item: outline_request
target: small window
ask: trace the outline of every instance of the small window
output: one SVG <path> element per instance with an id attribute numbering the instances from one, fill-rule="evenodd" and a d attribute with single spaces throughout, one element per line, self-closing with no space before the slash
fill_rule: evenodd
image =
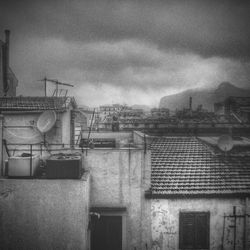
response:
<path id="1" fill-rule="evenodd" d="M 209 212 L 181 212 L 180 215 L 179 221 L 180 225 L 179 230 L 179 243 L 180 249 L 209 249 L 209 220 L 210 216 Z"/>

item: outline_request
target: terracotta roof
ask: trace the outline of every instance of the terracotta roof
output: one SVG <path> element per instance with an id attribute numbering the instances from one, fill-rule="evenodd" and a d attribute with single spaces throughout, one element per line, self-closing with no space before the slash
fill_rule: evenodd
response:
<path id="1" fill-rule="evenodd" d="M 0 100 L 0 111 L 33 111 L 52 110 L 65 110 L 70 102 L 71 102 L 71 98 L 67 97 L 26 97 L 21 96 L 17 97 L 1 97 Z"/>
<path id="2" fill-rule="evenodd" d="M 162 196 L 169 196 L 180 195 L 184 198 L 192 195 L 196 195 L 241 194 L 250 194 L 250 155 L 243 156 L 230 156 L 216 155 L 211 148 L 194 137 L 165 137 L 156 139 L 151 143 L 152 156 L 151 191 L 151 195 Z"/>

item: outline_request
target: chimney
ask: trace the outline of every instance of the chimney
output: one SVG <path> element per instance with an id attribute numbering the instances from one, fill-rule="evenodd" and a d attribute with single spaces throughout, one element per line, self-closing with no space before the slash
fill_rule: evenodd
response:
<path id="1" fill-rule="evenodd" d="M 8 73 L 9 69 L 9 42 L 10 32 L 9 30 L 5 30 L 5 41 L 3 55 L 3 87 L 3 88 L 4 93 L 5 97 L 8 91 L 9 85 Z"/>
<path id="2" fill-rule="evenodd" d="M 189 100 L 189 108 L 192 112 L 192 97 L 190 97 Z"/>

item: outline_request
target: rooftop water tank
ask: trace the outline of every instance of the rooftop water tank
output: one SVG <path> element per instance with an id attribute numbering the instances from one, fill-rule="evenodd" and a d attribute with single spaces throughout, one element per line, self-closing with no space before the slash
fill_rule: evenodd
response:
<path id="1" fill-rule="evenodd" d="M 36 173 L 39 166 L 40 159 L 39 155 L 33 155 L 31 156 L 13 156 L 8 158 L 8 176 L 11 177 L 31 177 L 35 176 Z"/>

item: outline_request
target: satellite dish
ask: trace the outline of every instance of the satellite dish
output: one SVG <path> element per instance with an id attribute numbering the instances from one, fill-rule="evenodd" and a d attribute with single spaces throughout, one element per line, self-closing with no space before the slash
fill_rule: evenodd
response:
<path id="1" fill-rule="evenodd" d="M 49 131 L 55 125 L 56 119 L 56 112 L 52 110 L 48 110 L 48 111 L 43 112 L 38 119 L 37 124 L 37 128 L 41 133 L 45 133 Z"/>
<path id="2" fill-rule="evenodd" d="M 233 147 L 233 140 L 231 136 L 229 135 L 223 135 L 219 137 L 217 142 L 217 146 L 223 151 L 226 152 L 230 151 Z"/>

